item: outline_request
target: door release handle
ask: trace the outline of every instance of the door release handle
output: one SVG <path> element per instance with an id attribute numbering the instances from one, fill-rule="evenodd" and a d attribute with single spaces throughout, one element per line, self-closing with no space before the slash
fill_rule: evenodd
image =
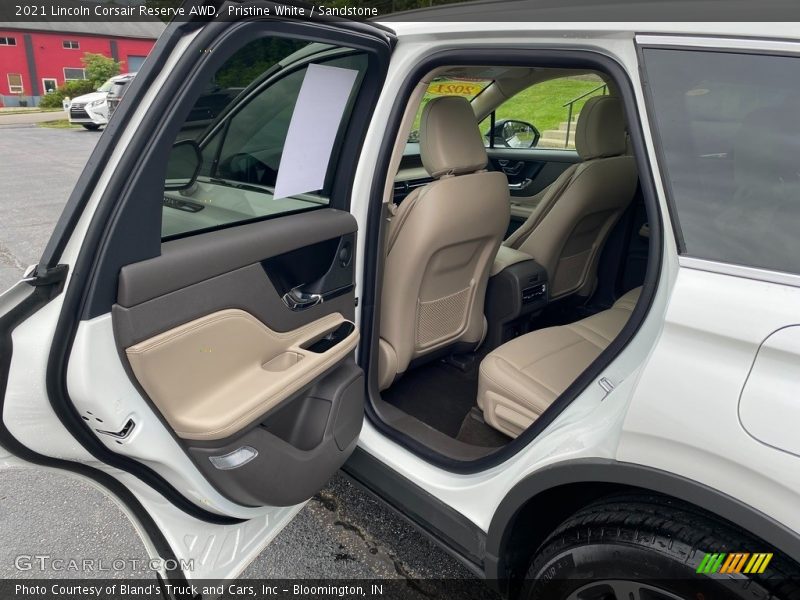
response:
<path id="1" fill-rule="evenodd" d="M 514 191 L 523 189 L 527 187 L 531 182 L 531 178 L 527 178 L 522 181 L 517 183 L 509 183 L 508 186 L 509 189 Z"/>
<path id="2" fill-rule="evenodd" d="M 97 429 L 96 431 L 99 433 L 104 434 L 117 439 L 123 440 L 129 437 L 133 431 L 135 427 L 135 422 L 133 419 L 129 418 L 123 426 L 121 430 L 117 431 L 110 431 Z"/>
<path id="3" fill-rule="evenodd" d="M 297 311 L 307 309 L 322 303 L 323 301 L 323 295 L 316 293 L 307 293 L 300 290 L 302 286 L 298 286 L 283 295 L 282 299 L 285 305 L 292 310 Z"/>

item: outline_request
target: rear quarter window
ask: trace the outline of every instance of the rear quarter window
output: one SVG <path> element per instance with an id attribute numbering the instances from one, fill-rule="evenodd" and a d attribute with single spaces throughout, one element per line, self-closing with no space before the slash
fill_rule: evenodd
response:
<path id="1" fill-rule="evenodd" d="M 676 213 L 683 254 L 703 259 L 800 274 L 800 121 L 797 117 L 800 106 L 800 57 L 676 49 L 644 48 L 643 53 L 651 115 L 668 193 Z"/>

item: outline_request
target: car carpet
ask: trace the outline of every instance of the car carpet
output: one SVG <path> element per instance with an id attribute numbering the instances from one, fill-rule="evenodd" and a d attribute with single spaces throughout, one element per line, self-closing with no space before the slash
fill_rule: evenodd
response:
<path id="1" fill-rule="evenodd" d="M 475 361 L 474 365 L 465 372 L 440 359 L 412 369 L 399 378 L 391 387 L 381 393 L 382 399 L 439 431 L 451 437 L 458 435 L 465 417 L 475 405 L 477 396 L 479 361 Z"/>
<path id="2" fill-rule="evenodd" d="M 456 439 L 464 443 L 485 447 L 501 447 L 511 441 L 511 438 L 493 428 L 485 423 L 482 412 L 476 405 L 470 411 L 464 418 L 460 429 Z"/>

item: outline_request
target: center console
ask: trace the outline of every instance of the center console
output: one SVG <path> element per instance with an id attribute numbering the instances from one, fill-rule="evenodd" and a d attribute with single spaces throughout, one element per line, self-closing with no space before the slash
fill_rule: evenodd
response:
<path id="1" fill-rule="evenodd" d="M 544 267 L 536 262 L 531 256 L 511 248 L 501 246 L 490 273 L 485 304 L 485 311 L 488 327 L 484 348 L 493 349 L 526 332 L 531 316 L 545 307 L 548 301 L 548 276 Z"/>

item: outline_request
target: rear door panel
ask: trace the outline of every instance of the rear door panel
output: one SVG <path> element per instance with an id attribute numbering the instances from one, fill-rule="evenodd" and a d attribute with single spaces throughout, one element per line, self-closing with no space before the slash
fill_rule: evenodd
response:
<path id="1" fill-rule="evenodd" d="M 347 457 L 356 443 L 363 415 L 363 375 L 352 357 L 359 333 L 353 322 L 355 301 L 353 259 L 356 223 L 351 214 L 331 209 L 324 209 L 167 242 L 160 257 L 123 267 L 119 280 L 120 294 L 112 312 L 118 351 L 126 357 L 136 382 L 202 472 L 221 493 L 236 503 L 252 506 L 297 504 L 314 494 Z M 290 308 L 282 297 L 300 285 L 321 295 L 322 301 L 304 308 Z M 290 260 L 301 249 L 308 255 L 302 260 Z"/>

